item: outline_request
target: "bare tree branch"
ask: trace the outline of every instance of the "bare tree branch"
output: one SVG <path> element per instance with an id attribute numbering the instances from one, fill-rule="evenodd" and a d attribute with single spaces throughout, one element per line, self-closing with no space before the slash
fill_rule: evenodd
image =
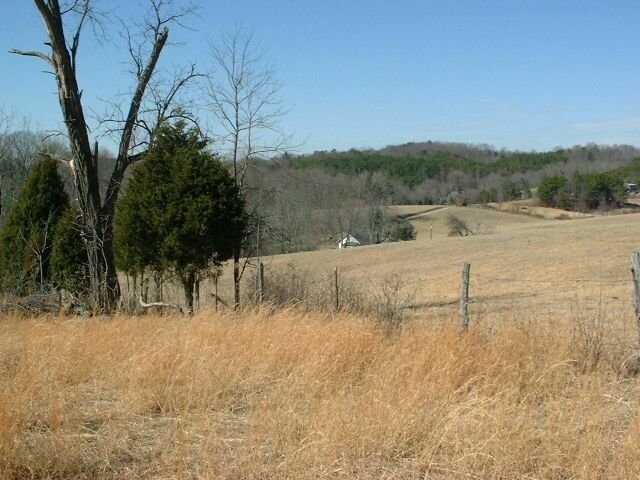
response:
<path id="1" fill-rule="evenodd" d="M 45 54 L 41 52 L 37 51 L 29 51 L 14 49 L 9 49 L 9 53 L 25 56 L 30 56 L 39 58 L 44 61 L 49 65 L 54 66 L 53 59 Z"/>

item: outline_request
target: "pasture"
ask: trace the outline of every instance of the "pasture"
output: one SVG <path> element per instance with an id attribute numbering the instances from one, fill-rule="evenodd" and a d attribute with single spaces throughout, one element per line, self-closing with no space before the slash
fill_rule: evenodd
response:
<path id="1" fill-rule="evenodd" d="M 0 478 L 399 478 L 460 479 L 477 478 L 622 479 L 640 476 L 640 430 L 637 337 L 630 297 L 629 256 L 640 244 L 640 216 L 626 215 L 557 221 L 498 212 L 455 207 L 435 213 L 429 220 L 444 225 L 446 214 L 482 215 L 481 221 L 493 222 L 491 233 L 458 239 L 439 233 L 431 240 L 420 233 L 416 241 L 340 250 L 329 250 L 265 258 L 266 276 L 294 262 L 298 269 L 328 280 L 337 266 L 342 280 L 374 290 L 390 275 L 399 274 L 412 298 L 402 327 L 389 332 L 374 318 L 346 313 L 308 311 L 300 307 L 213 311 L 210 304 L 191 319 L 176 315 L 79 319 L 4 317 L 0 322 Z M 471 330 L 460 336 L 456 310 L 461 268 L 465 261 L 471 262 Z M 212 285 L 204 285 L 203 298 Z"/>
<path id="2" fill-rule="evenodd" d="M 341 250 L 335 249 L 265 257 L 265 282 L 268 286 L 270 272 L 286 270 L 290 266 L 313 277 L 318 289 L 331 287 L 333 269 L 337 267 L 343 282 L 373 292 L 394 274 L 400 278 L 407 293 L 415 298 L 406 313 L 420 320 L 423 316 L 448 318 L 456 312 L 463 262 L 471 262 L 471 308 L 478 322 L 486 315 L 493 320 L 496 313 L 504 311 L 535 317 L 572 314 L 578 304 L 582 308 L 604 308 L 621 316 L 633 315 L 630 299 L 630 254 L 640 248 L 640 217 L 634 214 L 605 216 L 568 220 L 551 220 L 528 215 L 467 207 L 449 207 L 411 221 L 417 229 L 417 241 L 392 243 Z M 487 229 L 485 234 L 467 237 L 448 237 L 447 216 L 453 214 L 473 225 L 479 223 Z M 220 278 L 219 291 L 224 298 L 231 298 L 230 270 Z M 212 284 L 204 284 L 202 299 L 210 305 Z M 248 290 L 254 275 L 254 269 L 248 267 L 245 274 Z M 174 289 L 170 296 L 179 301 L 179 291 Z M 428 234 L 433 224 L 433 240 Z"/>

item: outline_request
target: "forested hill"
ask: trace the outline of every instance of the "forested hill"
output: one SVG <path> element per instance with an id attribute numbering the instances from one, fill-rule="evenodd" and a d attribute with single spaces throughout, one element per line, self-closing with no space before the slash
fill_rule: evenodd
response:
<path id="1" fill-rule="evenodd" d="M 341 152 L 318 152 L 308 155 L 296 157 L 293 163 L 297 169 L 317 168 L 347 175 L 378 172 L 384 174 L 387 178 L 399 181 L 410 187 L 414 187 L 429 179 L 445 183 L 454 172 L 477 179 L 495 174 L 501 177 L 509 178 L 516 174 L 527 177 L 529 173 L 551 170 L 566 173 L 604 171 L 622 167 L 636 157 L 640 157 L 640 149 L 628 146 L 599 146 L 595 145 L 581 146 L 545 152 L 496 151 L 486 146 L 476 146 L 464 144 L 427 142 L 391 146 L 378 150 L 352 150 Z"/>
<path id="2" fill-rule="evenodd" d="M 514 152 L 496 155 L 493 161 L 485 161 L 472 157 L 467 157 L 453 152 L 443 151 L 424 152 L 415 154 L 394 155 L 377 151 L 365 151 L 352 150 L 345 152 L 315 153 L 309 156 L 299 157 L 295 163 L 298 168 L 303 169 L 312 167 L 326 169 L 334 173 L 341 173 L 351 175 L 366 172 L 380 172 L 390 178 L 398 180 L 411 187 L 418 185 L 427 179 L 446 181 L 447 176 L 452 172 L 460 172 L 478 178 L 494 173 L 500 175 L 510 175 L 518 172 L 522 173 L 539 170 L 546 166 L 556 164 L 566 164 L 569 158 L 566 152 L 562 151 L 535 153 Z"/>

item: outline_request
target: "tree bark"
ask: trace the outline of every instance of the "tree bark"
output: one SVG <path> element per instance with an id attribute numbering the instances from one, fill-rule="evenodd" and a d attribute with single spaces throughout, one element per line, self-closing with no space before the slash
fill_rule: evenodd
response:
<path id="1" fill-rule="evenodd" d="M 190 272 L 182 275 L 181 280 L 183 285 L 185 297 L 186 310 L 187 314 L 193 314 L 194 298 L 195 276 L 195 272 Z"/>
<path id="2" fill-rule="evenodd" d="M 233 259 L 233 272 L 234 294 L 234 308 L 239 310 L 240 304 L 240 282 L 241 278 L 240 265 L 240 245 L 234 246 Z"/>

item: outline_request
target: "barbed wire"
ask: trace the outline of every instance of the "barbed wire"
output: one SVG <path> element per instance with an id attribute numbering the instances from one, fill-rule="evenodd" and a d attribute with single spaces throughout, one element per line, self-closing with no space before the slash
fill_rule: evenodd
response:
<path id="1" fill-rule="evenodd" d="M 493 277 L 475 273 L 470 273 L 470 277 L 473 277 L 493 281 L 499 281 L 513 283 L 549 284 L 585 283 L 606 284 L 629 284 L 629 280 L 623 280 L 619 279 L 613 280 L 604 280 L 581 278 L 560 280 L 556 279 L 552 280 L 534 280 L 511 277 Z"/>

